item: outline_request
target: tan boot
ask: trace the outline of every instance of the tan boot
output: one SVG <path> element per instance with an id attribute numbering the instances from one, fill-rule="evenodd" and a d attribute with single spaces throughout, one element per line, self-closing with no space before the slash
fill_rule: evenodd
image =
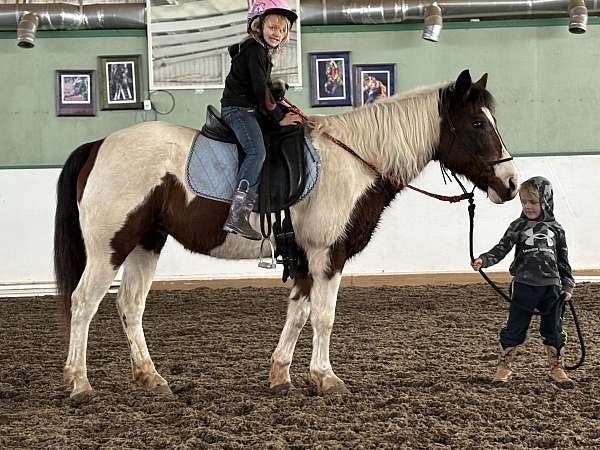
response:
<path id="1" fill-rule="evenodd" d="M 508 382 L 512 374 L 512 370 L 510 366 L 513 361 L 516 354 L 516 347 L 508 347 L 500 351 L 496 372 L 493 379 L 493 383 L 503 383 Z"/>
<path id="2" fill-rule="evenodd" d="M 564 369 L 563 358 L 563 354 L 559 355 L 558 351 L 555 347 L 549 346 L 545 346 L 547 352 L 549 365 L 549 374 L 554 383 L 558 385 L 559 387 L 567 389 L 573 388 L 575 384 L 573 380 L 569 378 Z"/>

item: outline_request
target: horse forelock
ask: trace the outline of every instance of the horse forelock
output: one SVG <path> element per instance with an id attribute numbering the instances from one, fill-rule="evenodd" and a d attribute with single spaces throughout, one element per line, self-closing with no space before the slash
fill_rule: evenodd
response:
<path id="1" fill-rule="evenodd" d="M 416 89 L 340 114 L 328 116 L 314 116 L 310 118 L 316 123 L 315 130 L 329 133 L 348 145 L 365 160 L 373 164 L 384 173 L 396 176 L 405 183 L 417 176 L 432 158 L 440 137 L 439 90 L 447 86 L 446 83 L 430 87 Z"/>

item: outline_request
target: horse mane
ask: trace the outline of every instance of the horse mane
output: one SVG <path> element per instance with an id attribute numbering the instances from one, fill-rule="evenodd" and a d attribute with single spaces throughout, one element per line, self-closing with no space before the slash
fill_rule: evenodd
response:
<path id="1" fill-rule="evenodd" d="M 440 91 L 448 88 L 449 82 L 402 93 L 344 113 L 327 116 L 311 116 L 310 120 L 314 123 L 315 131 L 328 133 L 350 146 L 359 155 L 376 166 L 384 173 L 396 176 L 403 182 L 407 182 L 416 177 L 432 158 L 440 137 L 440 116 L 439 107 Z"/>

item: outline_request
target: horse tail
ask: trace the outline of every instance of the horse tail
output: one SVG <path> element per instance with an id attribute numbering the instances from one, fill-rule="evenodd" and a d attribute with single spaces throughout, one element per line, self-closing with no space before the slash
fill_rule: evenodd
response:
<path id="1" fill-rule="evenodd" d="M 92 152 L 93 145 L 97 142 L 90 142 L 82 145 L 72 152 L 66 161 L 57 183 L 57 203 L 55 217 L 54 244 L 54 267 L 59 309 L 65 322 L 67 335 L 69 331 L 71 312 L 71 296 L 77 285 L 82 275 L 86 265 L 86 252 L 79 220 L 78 197 L 77 185 L 79 175 L 84 165 L 88 160 Z"/>

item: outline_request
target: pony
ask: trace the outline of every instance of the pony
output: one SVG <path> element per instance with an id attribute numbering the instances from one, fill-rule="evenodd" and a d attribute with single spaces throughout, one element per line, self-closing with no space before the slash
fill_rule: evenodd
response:
<path id="1" fill-rule="evenodd" d="M 467 178 L 478 188 L 487 192 L 491 202 L 502 203 L 516 197 L 519 175 L 499 135 L 493 113 L 493 96 L 486 90 L 487 74 L 474 84 L 467 69 L 455 81 L 412 90 L 354 110 L 328 116 L 310 116 L 310 136 L 321 157 L 320 177 L 311 194 L 291 208 L 297 243 L 306 257 L 289 295 L 287 315 L 277 347 L 272 354 L 269 381 L 273 392 L 284 392 L 292 388 L 289 370 L 298 336 L 310 316 L 313 333 L 310 375 L 320 395 L 347 391 L 343 381 L 334 373 L 329 356 L 330 337 L 334 323 L 337 295 L 345 262 L 366 247 L 384 210 L 402 189 L 402 184 L 414 179 L 430 161 L 438 161 L 451 172 Z M 92 390 L 87 376 L 86 353 L 90 323 L 119 269 L 123 267 L 122 281 L 116 297 L 117 310 L 130 347 L 133 380 L 154 393 L 170 393 L 169 385 L 156 369 L 148 351 L 142 326 L 142 317 L 157 261 L 169 234 L 188 250 L 219 258 L 239 259 L 260 257 L 260 244 L 222 231 L 230 205 L 194 195 L 185 183 L 186 158 L 197 130 L 162 122 L 145 122 L 112 133 L 105 139 L 81 145 L 68 157 L 58 179 L 54 243 L 54 260 L 59 304 L 63 309 L 69 345 L 63 377 L 73 397 Z M 354 150 L 355 156 L 334 143 L 327 135 L 333 136 Z M 258 219 L 255 213 L 251 216 L 255 226 Z"/>

